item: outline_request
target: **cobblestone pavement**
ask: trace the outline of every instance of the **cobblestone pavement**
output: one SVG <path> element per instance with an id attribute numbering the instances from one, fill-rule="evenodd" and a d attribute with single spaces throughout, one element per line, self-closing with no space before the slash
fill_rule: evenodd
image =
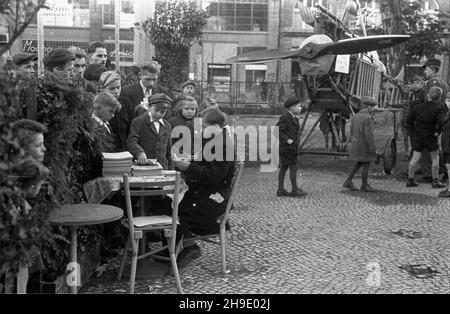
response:
<path id="1" fill-rule="evenodd" d="M 228 233 L 228 267 L 230 271 L 225 280 L 221 275 L 219 246 L 201 243 L 202 256 L 180 271 L 183 289 L 187 293 L 403 293 L 450 293 L 449 263 L 450 259 L 450 199 L 437 198 L 438 190 L 433 190 L 428 183 L 412 189 L 405 188 L 405 181 L 372 172 L 369 181 L 378 193 L 349 192 L 342 188 L 344 173 L 338 170 L 331 171 L 317 168 L 303 169 L 299 175 L 299 184 L 310 194 L 305 198 L 279 198 L 275 197 L 277 173 L 262 173 L 256 168 L 247 168 L 231 219 L 232 230 Z M 118 283 L 114 281 L 114 270 L 105 272 L 100 278 L 93 279 L 79 292 L 84 293 L 126 293 L 128 285 L 126 278 Z M 169 275 L 152 280 L 137 280 L 135 293 L 176 293 L 174 278 Z M 428 278 L 413 275 L 401 269 L 401 265 L 425 265 L 438 272 Z M 355 177 L 354 184 L 359 187 L 361 177 Z M 344 169 L 350 164 L 345 160 Z M 376 277 L 378 266 L 380 276 Z"/>

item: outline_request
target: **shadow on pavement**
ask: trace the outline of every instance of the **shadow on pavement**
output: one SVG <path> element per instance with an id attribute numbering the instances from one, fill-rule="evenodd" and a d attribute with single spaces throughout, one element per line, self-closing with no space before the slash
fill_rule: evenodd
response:
<path id="1" fill-rule="evenodd" d="M 344 191 L 340 192 L 352 197 L 362 198 L 375 205 L 380 206 L 405 205 L 420 205 L 429 206 L 437 204 L 439 202 L 439 198 L 436 196 L 430 196 L 425 194 L 421 194 L 412 192 L 411 193 L 386 191 L 387 190 L 377 190 L 377 193 L 370 193 L 355 191 L 356 192 L 348 191 Z"/>

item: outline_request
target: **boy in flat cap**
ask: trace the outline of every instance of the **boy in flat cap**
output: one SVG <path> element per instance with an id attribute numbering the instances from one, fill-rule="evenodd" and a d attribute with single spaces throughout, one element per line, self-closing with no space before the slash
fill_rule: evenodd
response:
<path id="1" fill-rule="evenodd" d="M 356 161 L 343 185 L 346 188 L 352 191 L 357 191 L 358 189 L 353 185 L 352 180 L 357 171 L 362 168 L 361 172 L 362 184 L 360 190 L 362 192 L 377 192 L 368 183 L 368 175 L 370 164 L 370 162 L 376 160 L 377 158 L 372 118 L 373 107 L 378 104 L 371 98 L 363 98 L 361 101 L 362 108 L 351 120 L 350 131 L 351 139 L 351 149 L 350 158 Z"/>
<path id="2" fill-rule="evenodd" d="M 152 95 L 148 99 L 148 104 L 149 108 L 148 112 L 134 119 L 131 124 L 130 133 L 127 142 L 128 149 L 137 160 L 139 165 L 143 165 L 147 164 L 149 158 L 157 160 L 165 170 L 173 170 L 173 162 L 171 154 L 171 126 L 169 122 L 163 118 L 170 106 L 172 101 L 170 97 L 162 93 Z"/>
<path id="3" fill-rule="evenodd" d="M 414 181 L 415 167 L 421 157 L 423 151 L 426 149 L 430 152 L 431 161 L 432 183 L 432 188 L 443 188 L 444 186 L 438 181 L 439 165 L 439 148 L 438 137 L 441 133 L 444 119 L 444 111 L 439 101 L 441 99 L 442 89 L 434 85 L 429 92 L 429 101 L 419 104 L 412 108 L 407 121 L 409 131 L 410 130 L 414 130 L 413 153 L 409 166 L 409 171 L 407 187 L 416 187 L 417 185 Z"/>
<path id="4" fill-rule="evenodd" d="M 297 164 L 298 148 L 298 142 L 299 122 L 297 117 L 300 113 L 303 105 L 302 100 L 295 97 L 291 97 L 285 101 L 284 106 L 287 110 L 285 114 L 281 116 L 277 124 L 279 131 L 279 156 L 280 163 L 279 167 L 277 196 L 289 196 L 300 197 L 305 196 L 308 194 L 297 186 L 297 174 L 298 168 Z M 290 179 L 292 188 L 292 192 L 288 193 L 284 186 L 285 176 L 289 167 L 290 173 Z"/>

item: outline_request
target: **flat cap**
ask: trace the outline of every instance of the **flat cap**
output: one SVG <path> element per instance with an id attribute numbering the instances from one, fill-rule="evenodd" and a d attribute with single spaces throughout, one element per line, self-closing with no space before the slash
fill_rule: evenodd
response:
<path id="1" fill-rule="evenodd" d="M 411 82 L 418 81 L 419 81 L 423 83 L 425 83 L 425 80 L 422 76 L 416 75 L 412 78 Z"/>
<path id="2" fill-rule="evenodd" d="M 189 85 L 193 85 L 195 89 L 196 87 L 196 83 L 193 81 L 189 80 L 187 81 L 182 84 L 182 88 L 183 88 Z"/>
<path id="3" fill-rule="evenodd" d="M 296 105 L 302 101 L 302 99 L 298 98 L 294 96 L 289 98 L 285 101 L 284 106 L 285 108 L 289 108 L 295 105 Z"/>
<path id="4" fill-rule="evenodd" d="M 12 59 L 13 63 L 19 66 L 25 63 L 29 63 L 28 62 L 37 60 L 38 56 L 36 54 L 26 53 L 18 53 L 14 55 Z"/>
<path id="5" fill-rule="evenodd" d="M 160 107 L 170 108 L 172 101 L 172 100 L 170 97 L 163 93 L 158 93 L 151 95 L 148 99 L 148 104 L 150 108 L 153 105 Z"/>
<path id="6" fill-rule="evenodd" d="M 430 59 L 428 60 L 427 60 L 423 66 L 424 69 L 426 67 L 432 65 L 439 67 L 441 66 L 441 61 L 437 59 Z"/>
<path id="7" fill-rule="evenodd" d="M 44 62 L 44 65 L 55 64 L 64 63 L 73 60 L 77 59 L 76 58 L 75 54 L 67 49 L 61 48 L 57 48 L 53 49 L 45 55 L 43 62 Z"/>

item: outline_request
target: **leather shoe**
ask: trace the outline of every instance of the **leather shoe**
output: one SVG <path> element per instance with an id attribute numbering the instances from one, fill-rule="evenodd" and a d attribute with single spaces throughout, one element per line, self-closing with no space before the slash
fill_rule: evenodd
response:
<path id="1" fill-rule="evenodd" d="M 413 181 L 408 181 L 406 185 L 406 187 L 416 187 L 419 185 Z"/>
<path id="2" fill-rule="evenodd" d="M 438 181 L 433 183 L 432 184 L 432 188 L 434 189 L 443 188 L 447 186 L 443 184 Z"/>
<path id="3" fill-rule="evenodd" d="M 440 197 L 450 197 L 450 191 L 447 189 L 440 191 L 438 195 Z"/>
<path id="4" fill-rule="evenodd" d="M 295 197 L 303 197 L 309 194 L 303 190 L 299 188 L 298 189 L 292 190 L 292 192 L 288 195 Z"/>
<path id="5" fill-rule="evenodd" d="M 378 192 L 369 185 L 364 185 L 366 186 L 361 186 L 361 187 L 360 191 L 363 192 L 370 192 L 374 193 Z"/>
<path id="6" fill-rule="evenodd" d="M 179 254 L 177 260 L 177 264 L 179 269 L 181 269 L 185 267 L 194 260 L 200 257 L 201 256 L 201 252 L 200 247 L 194 244 L 194 245 L 184 248 Z"/>
<path id="7" fill-rule="evenodd" d="M 290 194 L 286 191 L 288 190 L 283 189 L 281 190 L 277 190 L 276 195 L 279 197 L 283 196 L 287 196 Z"/>
<path id="8" fill-rule="evenodd" d="M 343 187 L 348 189 L 352 191 L 358 191 L 358 190 L 351 181 L 350 183 L 345 183 L 344 182 Z"/>

